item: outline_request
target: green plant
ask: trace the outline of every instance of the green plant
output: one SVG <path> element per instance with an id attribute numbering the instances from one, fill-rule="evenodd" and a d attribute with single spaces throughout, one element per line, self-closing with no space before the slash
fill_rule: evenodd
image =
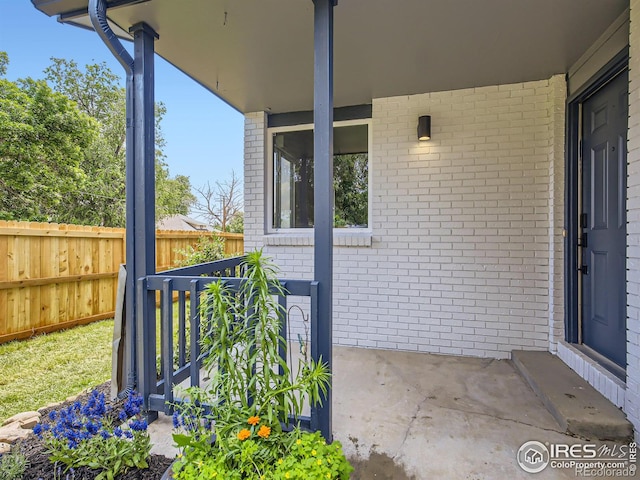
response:
<path id="1" fill-rule="evenodd" d="M 50 461 L 55 464 L 60 463 L 66 465 L 67 469 L 83 466 L 102 471 L 94 478 L 98 480 L 113 480 L 115 476 L 131 467 L 146 468 L 151 446 L 146 420 L 142 419 L 141 412 L 142 397 L 131 393 L 116 416 L 105 407 L 105 396 L 94 390 L 85 404 L 77 402 L 59 411 L 52 411 L 48 417 L 54 424 L 37 424 L 33 432 L 44 441 Z"/>
<path id="2" fill-rule="evenodd" d="M 230 414 L 241 422 L 250 414 L 266 417 L 270 423 L 280 422 L 287 425 L 290 414 L 296 419 L 301 415 L 306 397 L 313 404 L 319 402 L 328 385 L 329 374 L 324 364 L 310 360 L 306 363 L 301 360 L 294 375 L 285 359 L 280 356 L 279 347 L 286 347 L 286 341 L 279 332 L 285 313 L 273 295 L 285 294 L 277 279 L 274 265 L 265 258 L 260 250 L 248 254 L 245 260 L 246 275 L 237 295 L 222 282 L 209 283 L 201 308 L 205 334 L 202 341 L 202 350 L 205 355 L 204 367 L 210 372 L 211 384 L 209 392 L 217 400 L 214 404 L 217 433 L 224 433 L 224 419 Z"/>
<path id="3" fill-rule="evenodd" d="M 23 478 L 23 475 L 26 469 L 29 465 L 29 463 L 25 456 L 18 450 L 14 450 L 9 453 L 0 456 L 0 478 L 4 480 L 19 480 Z"/>
<path id="4" fill-rule="evenodd" d="M 176 261 L 178 266 L 182 267 L 211 262 L 222 259 L 226 257 L 224 239 L 214 235 L 206 235 L 198 238 L 196 246 L 189 245 L 186 249 L 176 250 L 176 253 L 182 257 L 181 259 Z"/>
<path id="5" fill-rule="evenodd" d="M 270 435 L 267 427 L 263 425 L 249 425 L 238 432 L 237 438 L 230 442 L 230 451 L 226 454 L 214 451 L 198 450 L 189 455 L 180 456 L 174 465 L 174 478 L 184 480 L 224 479 L 229 480 L 307 480 L 311 479 L 348 480 L 353 469 L 346 460 L 340 442 L 326 443 L 319 433 L 304 432 L 296 428 L 290 432 L 281 432 Z"/>
<path id="6" fill-rule="evenodd" d="M 336 441 L 331 444 L 327 444 L 318 431 L 314 433 L 304 432 L 299 434 L 288 453 L 282 460 L 278 462 L 272 478 L 277 480 L 284 479 L 296 480 L 321 479 L 333 479 L 348 480 L 350 474 L 353 470 L 344 456 L 341 443 Z"/>
<path id="7" fill-rule="evenodd" d="M 302 444 L 307 445 L 320 435 L 302 433 L 296 424 L 307 400 L 311 405 L 318 405 L 327 389 L 330 375 L 323 361 L 300 360 L 294 372 L 280 354 L 280 348 L 287 345 L 280 332 L 285 313 L 274 295 L 284 294 L 273 265 L 259 250 L 248 254 L 245 260 L 246 273 L 237 292 L 220 281 L 209 284 L 201 302 L 201 315 L 205 334 L 201 343 L 205 358 L 204 364 L 212 383 L 207 389 L 193 387 L 186 390 L 186 401 L 175 406 L 174 427 L 183 431 L 174 434 L 174 440 L 183 453 L 174 470 L 174 478 L 183 480 L 216 478 L 233 479 L 262 479 L 277 478 L 278 468 L 292 457 L 300 459 Z M 329 455 L 336 469 L 326 471 L 324 478 L 341 479 L 344 471 L 348 477 L 350 467 L 344 458 L 340 444 L 336 443 L 332 451 L 317 447 L 308 450 Z M 315 471 L 320 467 L 315 457 Z"/>

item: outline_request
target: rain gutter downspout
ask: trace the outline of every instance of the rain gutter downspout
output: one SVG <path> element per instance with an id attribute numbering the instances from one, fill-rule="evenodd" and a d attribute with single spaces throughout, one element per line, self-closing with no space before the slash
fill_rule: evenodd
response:
<path id="1" fill-rule="evenodd" d="M 133 270 L 135 250 L 134 245 L 135 219 L 133 213 L 128 210 L 133 209 L 134 175 L 134 89 L 134 60 L 122 44 L 109 25 L 106 14 L 107 6 L 107 0 L 89 0 L 88 11 L 91 22 L 94 29 L 114 56 L 123 67 L 126 73 L 126 216 L 126 265 L 131 266 L 126 278 L 125 301 L 125 363 L 127 372 L 126 387 L 125 391 L 120 393 L 128 394 L 136 388 L 136 325 L 134 318 L 136 294 L 134 274 Z"/>

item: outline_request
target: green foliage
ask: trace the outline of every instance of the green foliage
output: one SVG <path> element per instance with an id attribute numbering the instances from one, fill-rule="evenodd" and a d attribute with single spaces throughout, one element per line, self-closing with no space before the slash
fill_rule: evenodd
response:
<path id="1" fill-rule="evenodd" d="M 139 432 L 135 431 L 131 440 L 113 437 L 106 438 L 95 437 L 80 443 L 76 449 L 68 449 L 62 441 L 56 440 L 49 441 L 50 461 L 59 462 L 70 468 L 84 466 L 101 471 L 94 480 L 113 480 L 115 476 L 129 468 L 138 468 L 143 469 L 148 468 L 147 460 L 151 446 L 149 436 L 146 432 Z"/>
<path id="2" fill-rule="evenodd" d="M 230 233 L 244 233 L 244 212 L 238 212 L 233 216 L 231 220 L 227 226 L 226 231 Z"/>
<path id="3" fill-rule="evenodd" d="M 346 461 L 339 444 L 329 447 L 322 445 L 319 434 L 302 433 L 297 427 L 290 431 L 282 428 L 301 416 L 306 400 L 312 405 L 318 404 L 328 388 L 329 374 L 325 363 L 300 360 L 295 373 L 279 353 L 279 348 L 285 346 L 285 340 L 279 333 L 285 313 L 273 296 L 284 292 L 276 278 L 276 269 L 263 255 L 260 250 L 248 254 L 245 261 L 246 275 L 238 293 L 233 292 L 221 282 L 210 283 L 202 299 L 201 316 L 205 333 L 202 342 L 205 367 L 212 381 L 207 389 L 193 387 L 186 390 L 187 402 L 176 405 L 173 425 L 185 432 L 174 434 L 174 440 L 183 453 L 174 470 L 174 478 L 187 480 L 216 478 L 233 479 L 316 478 L 315 473 L 322 472 L 323 478 L 336 479 L 347 478 L 351 468 Z M 305 475 L 293 478 L 294 470 L 282 470 L 283 466 L 302 462 L 308 454 L 313 458 L 307 469 L 298 467 Z"/>
<path id="4" fill-rule="evenodd" d="M 188 215 L 190 206 L 195 201 L 195 197 L 191 192 L 190 178 L 181 174 L 171 178 L 166 164 L 161 164 L 158 159 L 156 162 L 156 218 L 161 219 L 176 214 Z"/>
<path id="5" fill-rule="evenodd" d="M 0 478 L 4 480 L 21 480 L 26 469 L 29 465 L 29 463 L 25 456 L 18 450 L 14 450 L 9 453 L 0 456 Z"/>
<path id="6" fill-rule="evenodd" d="M 9 62 L 8 54 L 4 51 L 0 51 L 0 75 L 4 76 L 5 74 L 6 76 L 7 69 Z"/>
<path id="7" fill-rule="evenodd" d="M 84 72 L 80 70 L 75 61 L 57 58 L 51 58 L 52 64 L 44 70 L 46 80 L 51 84 L 53 89 L 63 94 L 76 103 L 80 110 L 99 121 L 104 128 L 113 127 L 111 121 L 115 116 L 120 116 L 120 112 L 114 112 L 114 107 L 119 106 L 124 97 L 122 96 L 123 90 L 119 84 L 119 77 L 108 68 L 105 62 L 98 64 L 86 65 Z M 117 128 L 112 132 L 121 144 L 124 140 L 124 128 Z"/>
<path id="8" fill-rule="evenodd" d="M 52 65 L 45 70 L 46 79 L 52 87 L 45 82 L 28 79 L 15 82 L 0 78 L 0 219 L 43 221 L 121 227 L 125 226 L 125 147 L 126 131 L 125 90 L 120 85 L 120 79 L 104 63 L 88 65 L 82 71 L 73 60 L 53 58 Z M 156 213 L 158 218 L 178 213 L 185 214 L 194 201 L 188 176 L 171 177 L 162 152 L 165 143 L 160 124 L 166 109 L 160 102 L 156 107 Z M 0 52 L 0 75 L 6 73 L 8 58 L 5 52 Z"/>
<path id="9" fill-rule="evenodd" d="M 175 480 L 206 480 L 210 479 L 241 480 L 307 480 L 311 479 L 348 480 L 353 469 L 345 457 L 340 442 L 326 443 L 319 433 L 302 432 L 298 428 L 290 432 L 271 435 L 265 439 L 252 432 L 250 437 L 244 440 L 234 439 L 229 454 L 203 449 L 186 456 L 180 455 L 173 468 Z M 229 462 L 230 456 L 238 461 Z"/>
<path id="10" fill-rule="evenodd" d="M 83 183 L 67 197 L 58 222 L 123 227 L 125 223 L 125 140 L 126 132 L 125 91 L 119 84 L 119 79 L 104 63 L 89 65 L 82 72 L 75 61 L 56 58 L 52 58 L 52 65 L 45 69 L 46 78 L 55 90 L 70 98 L 77 105 L 78 109 L 96 120 L 100 133 L 86 150 L 81 166 L 86 175 Z"/>
<path id="11" fill-rule="evenodd" d="M 347 155 L 334 155 L 334 162 L 335 217 L 335 227 L 354 226 L 367 226 L 368 222 L 368 154 L 349 154 Z"/>
<path id="12" fill-rule="evenodd" d="M 189 245 L 186 249 L 176 251 L 182 258 L 177 262 L 180 267 L 188 266 L 211 262 L 222 259 L 226 257 L 224 240 L 220 237 L 212 235 L 198 237 L 197 245 L 193 246 Z"/>
<path id="13" fill-rule="evenodd" d="M 344 456 L 340 442 L 336 441 L 328 445 L 318 432 L 310 433 L 300 433 L 300 434 L 283 460 L 278 462 L 272 478 L 277 480 L 284 479 L 297 480 L 320 479 L 333 479 L 348 480 L 353 469 Z"/>
<path id="14" fill-rule="evenodd" d="M 28 79 L 17 84 L 0 78 L 0 218 L 39 221 L 53 220 L 65 199 L 85 177 L 81 167 L 84 149 L 89 146 L 98 133 L 96 123 L 88 116 L 79 111 L 67 97 L 51 90 L 45 82 Z"/>
<path id="15" fill-rule="evenodd" d="M 125 226 L 125 217 L 126 93 L 119 83 L 119 77 L 112 72 L 105 63 L 86 65 L 84 71 L 80 70 L 76 62 L 63 59 L 53 58 L 53 64 L 45 70 L 47 80 L 53 85 L 54 89 L 66 95 L 76 103 L 80 110 L 97 120 L 100 127 L 100 135 L 86 152 L 86 158 L 82 165 L 87 177 L 85 185 L 68 198 L 63 220 L 70 223 L 79 223 L 109 226 Z M 190 206 L 196 200 L 191 191 L 190 179 L 185 176 L 170 177 L 163 150 L 166 143 L 161 128 L 162 119 L 166 113 L 166 107 L 160 102 L 155 106 L 156 120 L 155 140 L 156 144 L 155 177 L 156 189 L 156 218 L 160 219 L 173 214 L 187 214 Z"/>
<path id="16" fill-rule="evenodd" d="M 94 480 L 113 480 L 119 474 L 131 468 L 148 469 L 147 459 L 150 455 L 151 444 L 146 421 L 141 416 L 142 397 L 131 393 L 117 416 L 111 414 L 105 403 L 105 396 L 94 390 L 84 405 L 79 402 L 58 411 L 51 412 L 49 418 L 54 424 L 37 424 L 33 432 L 44 441 L 50 461 L 55 464 L 61 463 L 69 469 L 77 467 L 86 467 L 101 471 Z"/>
<path id="17" fill-rule="evenodd" d="M 205 331 L 202 342 L 202 350 L 205 355 L 204 365 L 211 375 L 210 394 L 218 400 L 215 407 L 221 409 L 216 417 L 216 430 L 225 439 L 225 422 L 219 419 L 235 413 L 234 422 L 240 421 L 250 412 L 267 418 L 270 423 L 278 421 L 287 424 L 289 415 L 300 417 L 306 396 L 312 404 L 319 402 L 329 383 L 329 374 L 325 365 L 311 360 L 306 365 L 301 359 L 295 376 L 279 353 L 279 347 L 286 347 L 286 341 L 280 334 L 280 327 L 285 314 L 274 295 L 285 293 L 277 280 L 275 266 L 267 260 L 261 251 L 254 251 L 245 256 L 246 275 L 238 296 L 221 282 L 210 283 L 200 307 Z"/>

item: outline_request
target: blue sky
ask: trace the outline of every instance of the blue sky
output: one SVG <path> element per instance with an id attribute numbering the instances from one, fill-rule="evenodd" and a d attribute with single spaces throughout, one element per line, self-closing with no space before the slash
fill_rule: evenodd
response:
<path id="1" fill-rule="evenodd" d="M 171 175 L 183 174 L 190 177 L 192 186 L 201 186 L 208 182 L 223 181 L 231 176 L 232 169 L 242 178 L 243 148 L 243 116 L 163 60 L 156 56 L 156 100 L 164 102 L 168 111 L 161 125 L 167 142 L 165 152 Z M 7 74 L 9 80 L 27 77 L 43 78 L 43 70 L 51 64 L 50 57 L 73 59 L 82 67 L 87 64 L 105 62 L 114 73 L 124 78 L 123 69 L 94 32 L 58 23 L 55 18 L 48 17 L 34 8 L 30 0 L 0 0 L 0 50 L 8 53 L 10 62 Z M 125 42 L 130 51 L 133 44 Z"/>

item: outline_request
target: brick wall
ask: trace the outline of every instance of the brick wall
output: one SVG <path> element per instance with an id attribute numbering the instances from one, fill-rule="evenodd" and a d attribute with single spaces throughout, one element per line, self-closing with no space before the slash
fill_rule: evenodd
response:
<path id="1" fill-rule="evenodd" d="M 627 201 L 628 215 L 627 236 L 628 240 L 627 259 L 627 315 L 627 362 L 626 403 L 625 412 L 636 428 L 636 439 L 640 430 L 640 0 L 631 0 L 630 5 L 630 24 L 629 107 L 628 156 L 628 197 Z"/>
<path id="2" fill-rule="evenodd" d="M 244 222 L 245 250 L 250 251 L 260 247 L 264 228 L 264 208 L 265 192 L 264 188 L 265 178 L 264 169 L 266 142 L 266 115 L 262 112 L 245 114 L 244 141 L 244 181 L 245 185 L 244 192 Z"/>
<path id="3" fill-rule="evenodd" d="M 549 303 L 549 350 L 553 353 L 557 353 L 557 344 L 564 339 L 564 263 L 564 238 L 563 234 L 565 213 L 565 123 L 566 101 L 566 82 L 563 76 L 557 75 L 550 79 L 552 109 L 550 113 L 549 133 L 551 140 L 551 145 L 549 155 L 550 166 L 549 197 L 550 201 L 549 210 L 550 219 L 549 240 L 549 283 L 548 287 Z"/>
<path id="4" fill-rule="evenodd" d="M 381 99 L 373 101 L 371 169 L 372 179 L 372 236 L 369 246 L 347 247 L 338 245 L 334 250 L 334 339 L 338 344 L 488 357 L 507 358 L 511 349 L 550 349 L 550 336 L 562 336 L 562 245 L 564 110 L 564 81 L 561 75 L 550 80 Z M 246 115 L 245 193 L 246 219 L 245 241 L 248 248 L 280 242 L 264 235 L 265 149 L 265 118 L 261 112 Z M 264 249 L 274 258 L 287 278 L 312 278 L 313 250 L 308 239 L 286 238 L 287 246 L 269 245 Z M 426 113 L 432 116 L 432 141 L 416 141 L 417 117 Z"/>

